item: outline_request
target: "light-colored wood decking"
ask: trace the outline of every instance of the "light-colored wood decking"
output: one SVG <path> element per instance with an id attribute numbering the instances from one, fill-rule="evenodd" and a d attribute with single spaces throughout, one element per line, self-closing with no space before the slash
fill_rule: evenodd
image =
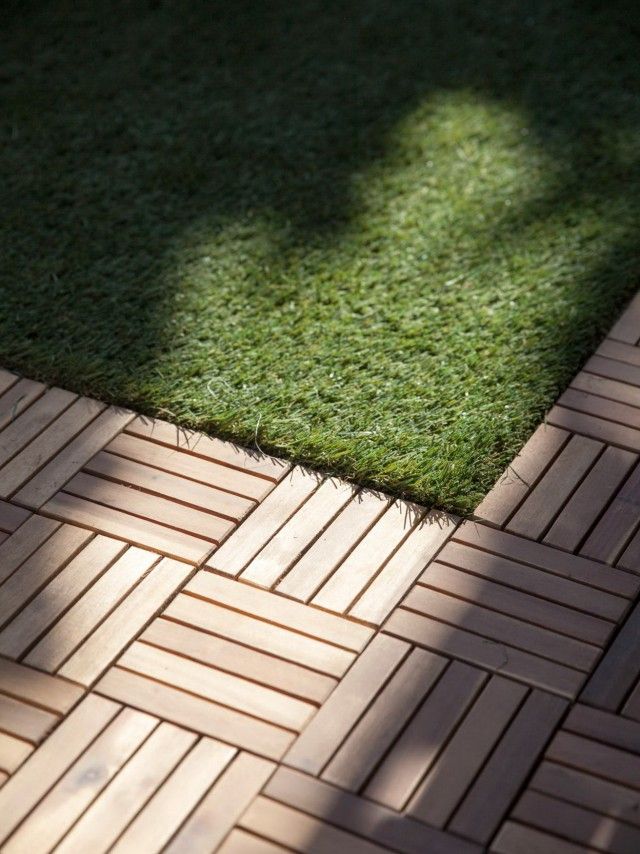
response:
<path id="1" fill-rule="evenodd" d="M 0 371 L 0 836 L 2 852 L 121 852 L 367 852 L 556 852 L 640 850 L 640 318 L 640 297 L 636 299 L 475 513 L 466 522 L 337 481 L 256 453 Z"/>

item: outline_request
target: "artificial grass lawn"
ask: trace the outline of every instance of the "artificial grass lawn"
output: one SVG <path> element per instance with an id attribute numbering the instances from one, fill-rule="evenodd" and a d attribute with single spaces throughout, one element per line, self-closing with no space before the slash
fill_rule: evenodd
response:
<path id="1" fill-rule="evenodd" d="M 640 188 L 638 62 L 640 43 L 632 2 L 538 2 L 363 2 L 101 2 L 5 3 L 2 31 L 2 238 L 0 308 L 0 364 L 24 374 L 230 437 L 450 510 L 471 510 L 638 286 Z"/>

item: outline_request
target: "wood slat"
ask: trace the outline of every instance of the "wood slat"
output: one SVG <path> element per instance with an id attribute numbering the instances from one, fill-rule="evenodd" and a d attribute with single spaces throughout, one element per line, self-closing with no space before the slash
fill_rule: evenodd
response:
<path id="1" fill-rule="evenodd" d="M 423 508 L 401 501 L 397 501 L 392 503 L 380 518 L 313 598 L 312 603 L 324 608 L 342 613 L 346 612 L 417 524 L 424 514 Z"/>
<path id="2" fill-rule="evenodd" d="M 640 580 L 625 572 L 616 572 L 591 560 L 559 551 L 541 544 L 475 523 L 465 522 L 456 529 L 453 539 L 464 542 L 478 549 L 504 556 L 508 559 L 537 567 L 551 573 L 595 587 L 628 598 L 634 597 L 640 587 Z"/>
<path id="3" fill-rule="evenodd" d="M 32 746 L 29 742 L 0 731 L 0 769 L 8 775 L 14 772 L 33 750 Z"/>
<path id="4" fill-rule="evenodd" d="M 633 364 L 640 366 L 640 349 L 636 346 L 632 346 L 628 343 L 623 343 L 617 340 L 612 340 L 612 336 L 604 339 L 596 351 L 598 355 L 608 358 Z"/>
<path id="5" fill-rule="evenodd" d="M 141 636 L 141 641 L 178 653 L 194 660 L 243 677 L 309 701 L 319 704 L 327 697 L 336 685 L 336 680 L 279 658 L 275 658 L 264 653 L 166 619 L 156 619 Z"/>
<path id="6" fill-rule="evenodd" d="M 235 749 L 208 738 L 202 738 L 187 755 L 144 807 L 113 846 L 113 854 L 138 854 L 142 851 L 149 854 L 161 851 L 170 840 L 235 755 Z"/>
<path id="7" fill-rule="evenodd" d="M 545 474 L 506 526 L 509 531 L 536 539 L 541 536 L 565 503 L 574 489 L 593 464 L 603 448 L 602 444 L 581 436 L 573 436 Z"/>
<path id="8" fill-rule="evenodd" d="M 33 743 L 39 742 L 54 726 L 58 720 L 56 715 L 6 695 L 0 694 L 0 729 L 11 734 Z"/>
<path id="9" fill-rule="evenodd" d="M 572 707 L 563 725 L 566 730 L 618 747 L 630 752 L 640 754 L 640 724 L 613 714 L 580 703 Z"/>
<path id="10" fill-rule="evenodd" d="M 100 452 L 85 465 L 84 471 L 142 489 L 162 497 L 181 502 L 193 508 L 203 509 L 235 521 L 239 520 L 256 505 L 253 500 L 204 484 L 105 452 Z"/>
<path id="11" fill-rule="evenodd" d="M 637 466 L 620 490 L 582 547 L 581 553 L 589 557 L 609 563 L 614 563 L 640 522 L 640 467 Z"/>
<path id="12" fill-rule="evenodd" d="M 237 532 L 228 538 L 207 563 L 207 566 L 233 576 L 237 576 L 317 488 L 321 479 L 299 467 L 295 467 L 281 482 L 258 506 L 244 522 L 242 528 L 242 533 Z"/>
<path id="13" fill-rule="evenodd" d="M 210 437 L 198 432 L 180 428 L 161 420 L 139 416 L 126 427 L 127 433 L 140 437 L 208 459 L 214 460 L 273 481 L 281 480 L 288 472 L 289 466 L 286 462 L 257 451 L 252 451 L 238 446 L 230 442 Z"/>
<path id="14" fill-rule="evenodd" d="M 593 395 L 633 406 L 640 407 L 640 388 L 623 382 L 583 371 L 574 378 L 571 383 L 571 388 Z"/>
<path id="15" fill-rule="evenodd" d="M 630 344 L 636 344 L 640 337 L 639 331 L 640 327 L 640 295 L 635 295 L 621 316 L 613 326 L 609 333 L 610 338 Z"/>
<path id="16" fill-rule="evenodd" d="M 548 760 L 563 764 L 635 789 L 640 789 L 640 756 L 563 730 L 555 736 L 545 756 Z"/>
<path id="17" fill-rule="evenodd" d="M 46 388 L 43 384 L 26 379 L 21 378 L 14 383 L 10 383 L 8 390 L 5 391 L 0 398 L 0 430 L 3 430 L 45 392 Z"/>
<path id="18" fill-rule="evenodd" d="M 160 717 L 198 732 L 254 752 L 267 758 L 280 759 L 293 739 L 292 733 L 209 701 L 117 667 L 112 667 L 97 685 L 95 690 L 104 695 L 143 710 L 151 710 Z"/>
<path id="19" fill-rule="evenodd" d="M 557 697 L 534 690 L 529 695 L 515 718 L 473 784 L 450 824 L 451 830 L 485 845 L 495 832 L 507 809 L 538 758 L 565 710 L 567 704 Z"/>
<path id="20" fill-rule="evenodd" d="M 349 612 L 352 617 L 376 624 L 381 624 L 386 617 L 454 530 L 458 519 L 449 515 L 431 511 L 419 524 L 390 559 Z"/>
<path id="21" fill-rule="evenodd" d="M 547 854 L 552 851 L 556 854 L 584 854 L 584 852 L 593 852 L 597 849 L 574 844 L 558 837 L 512 821 L 507 821 L 500 829 L 491 846 L 491 852 L 498 854 L 521 854 L 525 851 L 529 854 Z"/>
<path id="22" fill-rule="evenodd" d="M 198 563 L 208 555 L 212 547 L 211 542 L 117 510 L 60 492 L 44 505 L 42 512 L 58 519 L 69 521 L 124 540 L 134 545 L 155 550 L 167 556 Z"/>
<path id="23" fill-rule="evenodd" d="M 640 674 L 640 662 L 638 658 L 637 651 L 640 646 L 640 604 L 633 609 L 582 693 L 581 699 L 585 702 L 610 710 L 617 710 L 632 687 Z"/>
<path id="24" fill-rule="evenodd" d="M 126 551 L 121 558 L 112 565 L 42 638 L 25 658 L 26 663 L 50 672 L 55 672 L 134 587 L 158 558 L 152 554 L 134 548 Z"/>
<path id="25" fill-rule="evenodd" d="M 578 434 L 628 449 L 635 452 L 640 452 L 640 431 L 633 428 L 597 417 L 558 406 L 554 406 L 547 415 L 548 422 L 566 429 Z"/>
<path id="26" fill-rule="evenodd" d="M 166 850 L 166 854 L 180 854 L 193 851 L 216 850 L 218 845 L 232 828 L 246 808 L 258 793 L 274 769 L 273 763 L 242 752 L 230 763 Z"/>
<path id="27" fill-rule="evenodd" d="M 407 654 L 409 646 L 398 639 L 378 635 L 355 662 L 348 674 L 339 684 L 320 710 L 291 747 L 285 758 L 287 764 L 310 773 L 318 774 L 368 707 L 373 699 Z"/>
<path id="28" fill-rule="evenodd" d="M 0 584 L 3 582 L 35 552 L 50 535 L 60 527 L 60 522 L 33 514 L 21 525 L 9 539 L 0 545 Z"/>
<path id="29" fill-rule="evenodd" d="M 30 512 L 24 508 L 0 500 L 0 530 L 8 533 L 12 533 L 30 517 Z"/>
<path id="30" fill-rule="evenodd" d="M 326 641 L 356 651 L 361 651 L 373 633 L 371 629 L 340 617 L 314 608 L 309 608 L 284 598 L 250 586 L 242 584 L 207 571 L 199 571 L 186 587 L 186 591 L 194 595 Z"/>
<path id="31" fill-rule="evenodd" d="M 446 659 L 416 648 L 402 664 L 383 689 L 337 751 L 322 774 L 323 779 L 350 790 L 358 791 L 368 778 L 384 754 L 391 746 L 425 695 L 431 688 L 446 666 Z"/>
<path id="32" fill-rule="evenodd" d="M 369 782 L 365 790 L 366 796 L 397 810 L 402 810 L 428 771 L 467 709 L 472 703 L 486 679 L 486 674 L 479 670 L 458 662 L 453 662 L 444 673 Z"/>
<path id="33" fill-rule="evenodd" d="M 56 472 L 60 471 L 59 455 L 68 449 L 73 439 L 105 409 L 104 405 L 86 398 L 79 398 L 64 411 L 56 421 L 40 434 L 22 451 L 0 470 L 0 495 L 8 497 L 17 492 L 15 499 L 25 505 L 36 509 L 44 502 L 39 500 L 39 487 L 45 492 L 52 489 L 51 495 L 57 490 L 73 471 L 59 484 L 56 479 Z M 37 478 L 35 484 L 23 492 L 20 488 L 33 478 Z M 49 473 L 43 474 L 51 463 L 52 467 Z M 67 452 L 62 460 L 69 458 Z"/>
<path id="34" fill-rule="evenodd" d="M 631 362 L 627 359 L 621 360 L 606 357 L 606 353 L 598 352 L 589 359 L 585 365 L 584 370 L 590 373 L 630 385 L 640 386 L 640 370 L 638 365 Z"/>
<path id="35" fill-rule="evenodd" d="M 562 449 L 570 437 L 568 432 L 543 423 L 538 428 L 475 511 L 476 516 L 493 524 L 502 527 L 513 513 L 524 500 Z"/>
<path id="36" fill-rule="evenodd" d="M 18 698 L 38 705 L 55 713 L 64 714 L 72 707 L 82 694 L 82 690 L 79 686 L 0 657 L 0 691 Z"/>
<path id="37" fill-rule="evenodd" d="M 166 617 L 201 629 L 227 639 L 307 667 L 328 675 L 340 677 L 355 658 L 353 653 L 333 645 L 254 618 L 180 593 L 169 605 L 164 613 Z"/>
<path id="38" fill-rule="evenodd" d="M 50 388 L 28 408 L 0 432 L 0 467 L 4 465 L 14 456 L 21 451 L 47 427 L 76 400 L 76 395 L 58 388 Z"/>
<path id="39" fill-rule="evenodd" d="M 4 369 L 0 368 L 0 395 L 6 393 L 4 392 L 19 380 L 18 376 Z"/>
<path id="40" fill-rule="evenodd" d="M 250 499 L 260 500 L 273 488 L 273 481 L 258 477 L 250 472 L 234 468 L 179 450 L 137 437 L 128 433 L 121 433 L 104 450 L 134 461 L 243 496 Z"/>
<path id="41" fill-rule="evenodd" d="M 356 495 L 337 516 L 327 529 L 287 574 L 277 586 L 279 592 L 307 602 L 387 508 L 390 502 L 377 494 L 364 490 Z"/>
<path id="42" fill-rule="evenodd" d="M 302 553 L 316 538 L 354 495 L 354 487 L 347 483 L 332 479 L 327 479 L 320 486 L 253 559 L 241 574 L 242 579 L 266 587 L 274 586 L 283 574 L 297 561 Z"/>

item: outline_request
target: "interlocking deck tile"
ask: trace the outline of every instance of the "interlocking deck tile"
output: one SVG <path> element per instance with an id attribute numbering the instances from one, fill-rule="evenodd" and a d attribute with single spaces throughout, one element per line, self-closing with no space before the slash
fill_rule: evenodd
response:
<path id="1" fill-rule="evenodd" d="M 384 631 L 437 652 L 519 679 L 531 685 L 574 698 L 617 625 L 623 619 L 639 586 L 635 576 L 569 555 L 557 555 L 551 548 L 469 521 L 459 528 L 384 625 Z"/>
<path id="2" fill-rule="evenodd" d="M 128 650 L 98 684 L 96 691 L 145 710 L 153 709 L 170 720 L 271 759 L 279 759 L 351 665 L 372 634 L 368 627 L 202 569 Z"/>
<path id="3" fill-rule="evenodd" d="M 0 655 L 19 660 L 50 673 L 57 673 L 85 685 L 89 685 L 136 635 L 186 579 L 191 570 L 189 566 L 110 538 L 33 514 L 0 548 Z"/>
<path id="4" fill-rule="evenodd" d="M 640 845 L 640 723 L 620 720 L 617 716 L 576 704 L 572 709 L 560 730 L 549 744 L 544 757 L 512 811 L 509 820 L 496 837 L 492 850 L 509 854 L 516 851 L 535 850 L 535 837 L 529 838 L 532 832 L 541 834 L 541 843 L 546 840 L 548 850 L 578 850 L 594 850 L 618 852 L 637 851 Z"/>

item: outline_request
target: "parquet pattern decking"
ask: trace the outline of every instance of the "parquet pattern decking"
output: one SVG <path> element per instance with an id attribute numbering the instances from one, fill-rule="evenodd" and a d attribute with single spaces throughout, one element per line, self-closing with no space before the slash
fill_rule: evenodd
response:
<path id="1" fill-rule="evenodd" d="M 0 850 L 10 852 L 290 852 L 433 852 L 447 854 L 640 850 L 640 296 L 636 298 L 469 521 L 460 521 L 236 446 L 0 371 Z"/>

